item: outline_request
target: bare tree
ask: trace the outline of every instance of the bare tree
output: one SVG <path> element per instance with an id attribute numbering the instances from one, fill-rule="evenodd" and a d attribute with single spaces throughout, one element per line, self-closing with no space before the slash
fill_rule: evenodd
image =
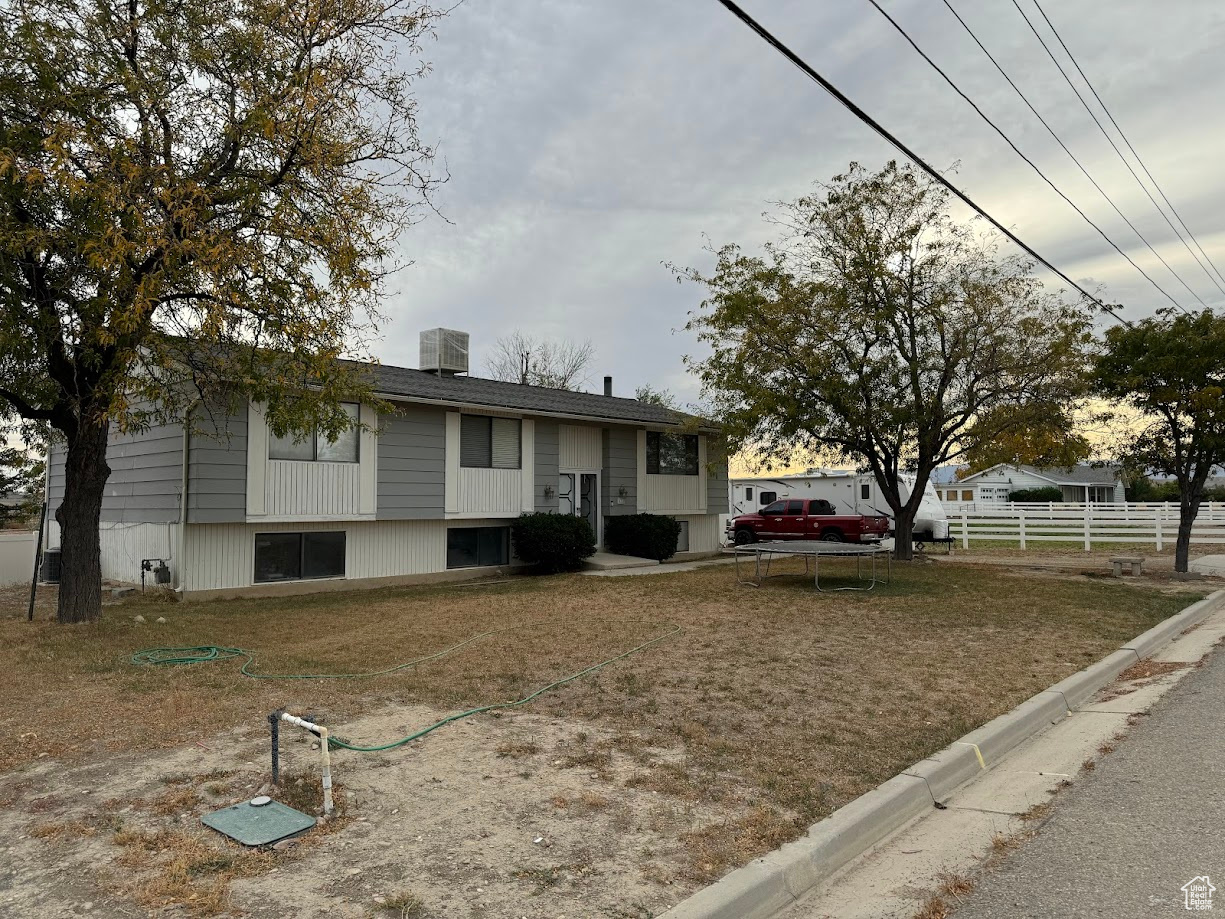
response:
<path id="1" fill-rule="evenodd" d="M 487 371 L 493 379 L 564 390 L 576 390 L 589 380 L 589 367 L 595 356 L 595 348 L 590 340 L 578 343 L 562 339 L 556 340 L 533 336 L 516 329 L 512 334 L 498 338 L 492 353 L 486 361 Z"/>

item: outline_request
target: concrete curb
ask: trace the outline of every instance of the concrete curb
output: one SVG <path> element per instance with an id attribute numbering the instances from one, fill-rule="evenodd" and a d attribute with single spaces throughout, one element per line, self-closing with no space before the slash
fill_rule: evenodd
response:
<path id="1" fill-rule="evenodd" d="M 1128 668 L 1225 605 L 1225 590 L 1219 590 L 1155 626 L 1104 659 L 1048 688 L 851 802 L 809 828 L 805 836 L 739 868 L 663 913 L 659 919 L 768 919 L 945 797 L 979 772 L 990 767 L 1021 742 L 1057 722 Z"/>

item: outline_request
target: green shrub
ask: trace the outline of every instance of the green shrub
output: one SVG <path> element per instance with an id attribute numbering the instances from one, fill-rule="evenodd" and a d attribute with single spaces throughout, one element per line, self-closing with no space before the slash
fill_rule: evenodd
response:
<path id="1" fill-rule="evenodd" d="M 1009 493 L 1009 501 L 1025 503 L 1030 502 L 1060 502 L 1064 500 L 1062 489 L 1054 486 L 1015 490 Z"/>
<path id="2" fill-rule="evenodd" d="M 532 565 L 542 574 L 577 570 L 581 568 L 585 559 L 594 554 L 596 547 L 595 536 L 587 520 L 576 516 L 551 513 L 531 513 L 522 515 L 512 522 L 511 528 L 514 552 L 522 562 Z"/>
<path id="3" fill-rule="evenodd" d="M 682 525 L 673 517 L 641 513 L 633 515 L 607 517 L 605 524 L 605 544 L 609 551 L 618 554 L 664 561 L 675 554 Z"/>

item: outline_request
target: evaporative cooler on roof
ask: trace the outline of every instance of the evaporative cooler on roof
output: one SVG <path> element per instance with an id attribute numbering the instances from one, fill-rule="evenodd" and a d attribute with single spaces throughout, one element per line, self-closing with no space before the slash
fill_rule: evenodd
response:
<path id="1" fill-rule="evenodd" d="M 466 374 L 469 369 L 469 333 L 443 328 L 436 328 L 420 332 L 420 355 L 419 366 L 421 370 L 438 373 L 443 375 Z"/>

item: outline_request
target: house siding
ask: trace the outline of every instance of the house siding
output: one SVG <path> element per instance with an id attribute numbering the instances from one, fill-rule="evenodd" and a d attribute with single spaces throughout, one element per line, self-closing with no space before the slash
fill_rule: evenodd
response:
<path id="1" fill-rule="evenodd" d="M 378 445 L 377 493 L 376 516 L 382 520 L 440 519 L 444 516 L 446 417 L 445 411 L 419 407 L 406 407 L 394 414 L 383 416 Z"/>
<path id="2" fill-rule="evenodd" d="M 602 440 L 602 483 L 601 510 L 603 516 L 631 515 L 637 512 L 637 487 L 638 483 L 637 450 L 638 428 L 619 426 L 604 429 Z M 623 487 L 626 491 L 625 496 L 619 493 Z"/>
<path id="3" fill-rule="evenodd" d="M 215 523 L 238 522 L 245 520 L 247 473 L 247 444 L 248 422 L 246 411 L 235 414 L 197 409 L 193 416 L 196 429 L 191 435 L 188 460 L 187 522 L 192 523 Z"/>
<path id="4" fill-rule="evenodd" d="M 106 460 L 111 470 L 105 488 L 100 517 L 101 522 L 169 523 L 179 520 L 179 498 L 182 485 L 182 425 L 173 423 L 153 426 L 142 432 L 123 433 L 113 430 L 109 433 Z M 62 442 L 53 441 L 49 454 L 48 504 L 52 515 L 64 499 L 66 448 Z"/>
<path id="5" fill-rule="evenodd" d="M 535 511 L 543 513 L 555 513 L 558 509 L 559 466 L 560 460 L 560 425 L 556 422 L 537 418 L 535 426 L 535 482 L 534 489 Z M 551 489 L 551 497 L 544 496 L 546 487 Z"/>
<path id="6" fill-rule="evenodd" d="M 729 514 L 729 488 L 728 465 L 726 457 L 721 457 L 710 465 L 707 471 L 707 515 Z"/>

